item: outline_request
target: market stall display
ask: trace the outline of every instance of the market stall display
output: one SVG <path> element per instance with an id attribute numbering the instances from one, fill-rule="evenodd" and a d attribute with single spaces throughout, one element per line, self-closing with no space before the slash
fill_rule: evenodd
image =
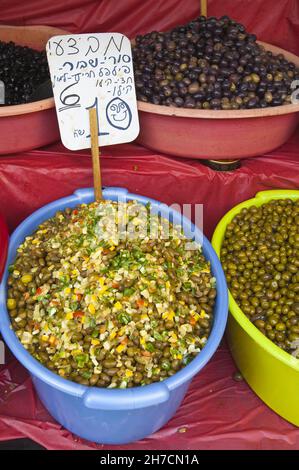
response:
<path id="1" fill-rule="evenodd" d="M 32 357 L 21 344 L 10 327 L 9 315 L 6 309 L 7 294 L 6 292 L 7 272 L 1 285 L 1 310 L 5 313 L 0 318 L 0 329 L 7 344 L 18 359 L 30 372 L 38 394 L 50 413 L 61 423 L 73 432 L 85 438 L 101 443 L 125 443 L 139 439 L 155 431 L 171 418 L 180 404 L 194 375 L 200 371 L 215 352 L 223 335 L 227 316 L 227 289 L 221 265 L 208 240 L 203 238 L 202 250 L 205 257 L 211 264 L 211 271 L 216 281 L 216 299 L 213 324 L 209 337 L 204 347 L 195 359 L 178 372 L 162 381 L 141 387 L 135 387 L 124 390 L 119 390 L 91 387 L 66 380 L 47 369 Z M 75 207 L 80 203 L 90 203 L 94 198 L 93 190 L 77 190 L 73 195 L 49 204 L 32 215 L 15 231 L 11 238 L 8 260 L 9 265 L 13 262 L 18 247 L 25 237 L 33 232 L 39 224 L 55 214 L 59 210 Z M 102 191 L 105 199 L 112 200 L 121 200 L 125 201 L 135 200 L 144 205 L 150 203 L 154 213 L 159 213 L 174 224 L 182 226 L 185 235 L 192 238 L 196 243 L 202 240 L 202 233 L 178 212 L 151 199 L 129 193 L 125 190 L 113 188 Z M 118 426 L 121 420 L 122 427 Z M 142 414 L 142 426 L 140 420 Z"/>
<path id="2" fill-rule="evenodd" d="M 200 202 L 204 205 L 204 233 L 210 237 L 217 223 L 226 212 L 240 202 L 253 197 L 256 192 L 273 188 L 289 187 L 295 189 L 299 187 L 299 176 L 297 171 L 299 134 L 297 133 L 285 146 L 269 155 L 256 159 L 245 160 L 240 170 L 223 174 L 217 173 L 193 160 L 173 159 L 132 144 L 104 148 L 102 157 L 103 186 L 117 185 L 130 188 L 131 193 L 144 194 L 169 204 L 189 202 L 193 204 Z M 200 374 L 194 379 L 183 403 L 172 420 L 159 431 L 147 439 L 125 447 L 131 449 L 180 449 L 188 445 L 189 449 L 246 448 L 264 449 L 277 448 L 289 449 L 299 444 L 298 430 L 266 407 L 248 387 L 245 382 L 235 382 L 231 377 L 236 370 L 226 346 L 222 345 Z M 0 159 L 0 173 L 1 177 L 0 194 L 3 210 L 11 231 L 34 211 L 57 198 L 66 196 L 79 187 L 92 186 L 93 179 L 88 150 L 77 152 L 75 157 L 60 144 L 55 144 L 39 150 Z M 61 447 L 71 449 L 106 448 L 79 439 L 67 431 L 51 418 L 37 398 L 30 379 L 24 368 L 9 356 L 7 348 L 7 361 L 0 373 L 0 439 L 28 436 L 49 448 Z"/>
<path id="3" fill-rule="evenodd" d="M 40 147 L 59 140 L 59 133 L 53 97 L 30 103 L 31 96 L 42 82 L 48 78 L 48 72 L 44 55 L 37 52 L 43 50 L 48 39 L 52 36 L 66 33 L 60 29 L 46 26 L 8 26 L 0 25 L 0 55 L 7 65 L 2 70 L 0 77 L 5 86 L 6 105 L 0 107 L 0 154 L 15 153 Z M 15 64 L 13 77 L 9 69 L 9 64 Z M 34 50 L 27 49 L 21 46 L 25 46 Z"/>
<path id="4" fill-rule="evenodd" d="M 5 221 L 2 215 L 0 213 L 0 281 L 1 281 L 5 266 L 7 253 L 8 243 L 8 229 Z"/>
<path id="5" fill-rule="evenodd" d="M 102 278 L 93 280 L 111 296 L 111 315 L 123 342 L 112 342 L 119 351 L 104 349 L 100 336 L 111 331 L 102 331 L 92 321 L 92 312 L 101 302 L 91 284 L 91 292 L 72 292 L 73 285 L 66 284 L 58 291 L 54 285 L 62 280 L 58 273 L 43 292 L 49 264 L 59 269 L 61 258 L 50 260 L 57 247 L 52 247 L 53 238 L 36 233 L 24 241 L 41 224 L 58 232 L 53 243 L 63 241 L 55 214 L 59 209 L 58 219 L 68 235 L 64 219 L 71 220 L 70 236 L 77 223 L 76 206 L 84 200 L 92 208 L 93 190 L 77 190 L 64 208 L 57 199 L 79 187 L 92 186 L 92 177 L 89 152 L 81 151 L 71 154 L 59 144 L 13 156 L 0 158 L 0 189 L 1 207 L 11 228 L 49 201 L 56 201 L 31 216 L 14 232 L 10 254 L 10 274 L 5 273 L 2 305 L 5 315 L 0 317 L 8 344 L 29 373 L 8 356 L 6 365 L 0 368 L 0 438 L 29 436 L 49 447 L 104 448 L 71 435 L 68 430 L 98 442 L 121 443 L 140 438 L 158 429 L 153 437 L 130 444 L 127 448 L 261 448 L 298 447 L 298 441 L 298 413 L 298 249 L 298 192 L 257 194 L 253 201 L 258 209 L 252 209 L 249 201 L 233 207 L 259 191 L 275 188 L 298 189 L 298 132 L 286 143 L 298 124 L 299 105 L 290 103 L 291 88 L 298 77 L 299 58 L 286 50 L 298 53 L 296 0 L 249 2 L 245 10 L 240 0 L 209 1 L 209 14 L 218 17 L 193 19 L 199 14 L 199 2 L 205 17 L 207 2 L 186 0 L 183 11 L 178 0 L 158 0 L 148 9 L 149 1 L 126 0 L 126 15 L 120 5 L 112 11 L 109 0 L 91 1 L 82 9 L 75 0 L 70 0 L 67 9 L 46 3 L 33 9 L 28 20 L 22 7 L 4 9 L 2 20 L 51 24 L 79 32 L 118 30 L 136 38 L 137 70 L 141 132 L 139 142 L 152 149 L 182 158 L 171 158 L 135 145 L 123 145 L 120 149 L 103 150 L 102 167 L 103 183 L 112 186 L 104 195 L 115 193 L 114 185 L 130 188 L 136 200 L 139 193 L 167 202 L 204 204 L 204 232 L 209 235 L 226 210 L 234 208 L 226 230 L 225 218 L 218 227 L 214 239 L 229 281 L 231 312 L 228 334 L 230 349 L 240 373 L 235 371 L 224 344 L 192 383 L 182 406 L 177 409 L 194 374 L 201 370 L 217 347 L 216 330 L 219 291 L 212 324 L 204 326 L 204 316 L 209 309 L 211 324 L 215 290 L 198 315 L 190 315 L 190 327 L 200 326 L 199 337 L 207 343 L 193 360 L 180 369 L 173 355 L 173 345 L 156 348 L 166 337 L 180 341 L 179 330 L 165 328 L 166 322 L 173 323 L 173 318 L 163 318 L 158 333 L 162 339 L 137 331 L 139 344 L 127 344 L 128 326 L 133 318 L 116 309 L 123 303 L 136 314 L 136 301 L 144 298 L 140 287 L 132 293 L 132 286 L 114 286 Z M 235 172 L 220 174 L 189 158 L 222 160 L 228 166 L 228 160 L 259 156 L 243 161 Z M 74 329 L 79 335 L 72 341 L 79 352 L 70 365 L 61 354 L 60 342 Z M 38 327 L 51 316 L 62 313 L 63 325 L 51 321 L 52 335 Z M 110 266 L 122 253 L 110 247 L 101 256 Z M 261 403 L 242 380 L 242 376 L 263 400 L 290 423 L 286 422 Z M 186 280 L 193 300 L 195 292 L 205 295 L 191 278 Z M 175 305 L 180 310 L 195 310 L 186 297 Z M 54 422 L 36 398 L 31 378 L 42 401 L 58 422 Z M 156 355 L 157 374 L 143 362 Z M 32 250 L 32 240 L 51 249 Z M 266 41 L 275 42 L 275 46 L 259 42 L 246 29 Z M 95 142 L 92 161 L 98 163 L 98 146 Z M 244 258 L 244 240 L 248 243 L 246 255 L 252 255 L 254 262 Z M 52 305 L 48 294 L 57 294 L 58 305 Z M 90 259 L 78 264 L 80 277 L 82 265 L 91 268 Z M 236 22 L 221 16 L 228 13 L 236 17 Z M 67 269 L 64 281 L 69 281 L 73 273 Z M 211 282 L 209 270 L 203 273 L 206 282 Z M 138 306 L 137 314 L 144 313 L 144 304 Z M 141 354 L 143 363 L 131 362 Z M 35 307 L 48 307 L 46 315 Z M 151 326 L 144 317 L 140 326 Z M 66 311 L 73 299 L 77 305 Z M 195 62 L 192 46 L 199 55 Z M 176 25 L 192 21 L 185 28 Z M 24 252 L 15 256 L 19 245 Z M 159 429 L 174 414 L 170 423 Z M 135 276 L 133 268 L 126 277 Z M 15 337 L 12 325 L 23 346 Z M 271 7 L 271 15 L 264 14 Z M 122 373 L 116 374 L 117 365 Z"/>
<path id="6" fill-rule="evenodd" d="M 299 360 L 297 359 L 298 321 L 297 307 L 298 299 L 298 251 L 297 247 L 298 229 L 297 218 L 299 191 L 278 190 L 260 192 L 253 198 L 238 205 L 229 211 L 219 223 L 214 233 L 212 243 L 224 266 L 230 287 L 229 304 L 231 314 L 228 325 L 228 339 L 233 358 L 244 377 L 256 393 L 272 408 L 283 417 L 298 426 L 299 422 L 298 406 Z M 259 224 L 259 218 L 261 223 L 258 236 L 251 234 L 248 239 L 245 232 L 251 229 L 256 233 L 254 227 Z M 251 253 L 249 263 L 254 264 L 246 267 L 246 252 L 247 246 Z M 233 267 L 238 261 L 238 273 L 242 272 L 242 276 L 235 276 Z M 238 286 L 244 279 L 245 284 L 241 295 Z M 246 279 L 247 271 L 251 271 L 250 281 Z M 243 236 L 237 236 L 238 231 L 243 232 Z M 271 252 L 271 256 L 267 256 L 268 248 Z M 249 214 L 247 221 L 242 219 Z"/>

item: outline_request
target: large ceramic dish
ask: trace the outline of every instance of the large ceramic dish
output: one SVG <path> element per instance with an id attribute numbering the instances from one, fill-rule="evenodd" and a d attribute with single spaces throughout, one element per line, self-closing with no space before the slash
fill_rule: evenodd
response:
<path id="1" fill-rule="evenodd" d="M 96 442 L 112 444 L 121 444 L 140 439 L 152 433 L 161 427 L 173 416 L 185 395 L 193 377 L 205 366 L 216 350 L 224 333 L 227 317 L 228 304 L 226 283 L 221 265 L 209 241 L 203 236 L 203 254 L 211 263 L 212 272 L 216 279 L 217 296 L 214 311 L 214 320 L 210 336 L 204 348 L 191 363 L 165 381 L 145 386 L 128 389 L 107 389 L 83 386 L 64 379 L 50 371 L 33 358 L 23 347 L 11 328 L 9 316 L 6 307 L 6 285 L 8 274 L 7 268 L 0 288 L 0 330 L 8 346 L 16 357 L 28 370 L 41 400 L 52 415 L 64 426 L 79 436 Z M 32 233 L 40 223 L 66 207 L 73 207 L 81 203 L 88 203 L 94 200 L 94 189 L 82 189 L 69 196 L 47 205 L 34 213 L 17 228 L 10 240 L 7 267 L 15 258 L 16 250 L 26 236 Z M 167 206 L 151 199 L 129 193 L 123 188 L 107 188 L 103 192 L 104 199 L 123 201 L 136 200 L 143 204 L 151 203 L 152 211 L 175 223 L 183 226 L 184 234 L 202 243 L 202 233 L 187 219 Z"/>
<path id="2" fill-rule="evenodd" d="M 229 307 L 230 313 L 228 323 L 227 333 L 230 349 L 237 366 L 250 386 L 265 403 L 280 415 L 295 425 L 299 426 L 299 360 L 282 350 L 261 333 L 250 321 L 241 310 L 229 291 Z M 289 198 L 294 199 L 299 199 L 299 191 L 293 190 L 274 190 L 257 193 L 255 197 L 238 205 L 228 212 L 220 221 L 213 235 L 212 244 L 219 257 L 223 240 L 227 226 L 240 211 L 253 205 L 259 206 L 273 199 Z"/>
<path id="3" fill-rule="evenodd" d="M 172 155 L 189 158 L 224 160 L 240 159 L 262 155 L 280 146 L 287 141 L 293 133 L 299 122 L 299 104 L 294 104 L 262 109 L 222 111 L 208 110 L 194 110 L 156 105 L 139 101 L 138 105 L 140 125 L 140 133 L 138 139 L 139 144 L 157 151 Z M 288 60 L 294 62 L 299 68 L 299 57 L 279 48 L 266 43 L 260 43 L 275 54 L 283 53 Z"/>
<path id="4" fill-rule="evenodd" d="M 26 104 L 0 107 L 0 155 L 14 153 L 29 150 L 43 146 L 59 140 L 60 137 L 53 98 L 43 100 Z M 0 40 L 7 42 L 12 41 L 19 45 L 28 46 L 38 50 L 44 49 L 49 38 L 55 35 L 67 34 L 65 31 L 55 28 L 44 26 L 10 26 L 2 25 L 0 28 Z"/>

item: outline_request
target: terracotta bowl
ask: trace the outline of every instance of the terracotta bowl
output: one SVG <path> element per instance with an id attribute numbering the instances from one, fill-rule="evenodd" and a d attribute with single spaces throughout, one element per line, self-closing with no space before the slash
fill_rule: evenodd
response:
<path id="1" fill-rule="evenodd" d="M 240 159 L 262 155 L 284 144 L 293 133 L 299 122 L 299 104 L 293 104 L 263 109 L 222 111 L 210 110 L 197 110 L 155 105 L 138 101 L 140 132 L 137 142 L 144 146 L 160 152 L 181 157 L 201 159 L 227 160 Z M 299 68 L 299 57 L 272 45 L 260 42 L 267 49 L 276 54 L 283 53 L 288 60 L 295 63 Z"/>
<path id="2" fill-rule="evenodd" d="M 6 154 L 19 152 L 29 150 L 43 146 L 59 140 L 60 137 L 53 98 L 50 98 L 32 103 L 17 105 L 0 107 L 0 154 Z M 4 25 L 0 27 L 0 40 L 7 42 L 12 41 L 19 45 L 25 45 L 38 50 L 44 49 L 49 38 L 55 35 L 68 33 L 63 30 L 45 26 L 8 26 Z"/>

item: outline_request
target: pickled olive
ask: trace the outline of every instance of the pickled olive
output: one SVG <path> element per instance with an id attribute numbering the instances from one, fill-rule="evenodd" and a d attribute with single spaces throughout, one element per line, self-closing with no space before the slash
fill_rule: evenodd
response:
<path id="1" fill-rule="evenodd" d="M 298 276 L 299 272 L 298 251 L 299 226 L 298 222 L 299 200 L 277 199 L 258 207 L 253 206 L 242 210 L 227 226 L 226 232 L 221 251 L 221 258 L 229 286 L 235 299 L 244 313 L 264 335 L 280 347 L 291 354 L 298 354 L 297 336 L 299 332 Z M 249 259 L 245 270 L 243 270 L 243 259 Z"/>
<path id="2" fill-rule="evenodd" d="M 57 212 L 54 217 L 42 223 L 32 235 L 26 238 L 18 251 L 8 280 L 7 305 L 16 334 L 27 351 L 48 368 L 65 378 L 86 386 L 121 388 L 146 385 L 170 377 L 192 360 L 202 349 L 210 334 L 217 291 L 209 263 L 203 255 L 200 246 L 192 243 L 192 253 L 190 249 L 190 240 L 181 235 L 181 227 L 173 226 L 165 227 L 165 221 L 158 215 L 151 214 L 149 205 L 145 207 L 134 201 L 123 203 L 103 201 L 99 203 L 83 204 L 75 208 Z M 138 231 L 144 226 L 148 228 L 147 237 L 130 237 L 132 225 Z M 116 223 L 122 222 L 122 236 L 115 235 L 112 222 L 114 216 Z M 105 237 L 99 236 L 98 227 L 99 220 L 105 225 Z M 296 336 L 296 323 L 288 323 L 292 326 L 291 334 Z M 162 86 L 165 92 L 171 87 L 171 80 Z M 194 82 L 184 81 L 185 85 L 190 87 Z M 159 236 L 151 236 L 155 227 Z M 277 334 L 285 334 L 283 330 L 277 330 Z M 187 97 L 190 107 L 193 102 Z M 167 46 L 172 50 L 173 44 Z"/>
<path id="3" fill-rule="evenodd" d="M 50 78 L 47 60 L 45 51 L 37 51 L 28 47 L 20 46 L 12 42 L 7 43 L 0 41 L 0 59 L 1 63 L 6 65 L 1 67 L 0 72 L 0 80 L 5 83 L 5 105 L 15 105 L 30 102 L 30 98 L 32 94 L 38 86 Z"/>

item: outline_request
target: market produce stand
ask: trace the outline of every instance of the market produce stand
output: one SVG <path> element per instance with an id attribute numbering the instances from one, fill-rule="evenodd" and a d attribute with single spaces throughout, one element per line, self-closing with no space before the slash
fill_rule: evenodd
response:
<path id="1" fill-rule="evenodd" d="M 281 188 L 297 189 L 299 185 L 298 164 L 299 131 L 282 147 L 262 157 L 245 160 L 240 168 L 234 172 L 218 173 L 194 160 L 174 158 L 159 154 L 134 144 L 103 148 L 101 161 L 103 186 L 126 187 L 133 193 L 140 194 L 168 203 L 202 203 L 204 207 L 204 233 L 210 238 L 217 223 L 227 210 L 261 190 Z M 268 409 L 253 393 L 244 381 L 233 380 L 235 368 L 224 340 L 214 357 L 200 374 L 195 378 L 183 403 L 172 420 L 158 432 L 146 439 L 120 448 L 133 449 L 279 449 L 299 448 L 299 430 Z M 74 189 L 92 186 L 93 182 L 89 150 L 70 153 L 60 143 L 33 151 L 9 156 L 0 156 L 0 191 L 1 209 L 11 231 L 26 217 L 38 208 L 55 199 L 71 194 Z M 110 446 L 97 445 L 78 438 L 55 422 L 38 400 L 26 370 L 7 351 L 6 366 L 0 366 L 0 440 L 29 437 L 49 449 L 104 449 Z M 131 37 L 153 29 L 164 30 L 176 24 L 185 22 L 198 15 L 198 2 L 188 0 L 184 6 L 183 18 L 180 1 L 157 2 L 159 9 L 159 18 L 165 18 L 154 25 L 152 12 L 145 12 L 136 0 L 126 2 L 126 15 L 121 11 L 112 12 L 105 0 L 100 2 L 88 2 L 85 20 L 74 4 L 73 13 L 57 11 L 50 4 L 41 11 L 37 7 L 35 17 L 29 21 L 38 24 L 47 24 L 73 31 L 119 30 Z M 273 40 L 273 28 L 276 33 L 275 44 L 298 54 L 296 16 L 293 0 L 285 0 L 275 7 L 267 1 L 259 1 L 245 10 L 240 0 L 231 7 L 231 2 L 212 0 L 209 4 L 209 15 L 220 15 L 229 13 L 266 41 Z M 22 21 L 27 12 L 14 12 L 13 7 L 4 12 L 2 21 L 7 23 Z M 265 15 L 257 15 L 266 7 L 271 8 L 271 25 L 267 24 Z M 136 11 L 140 17 L 140 23 L 136 25 Z M 125 24 L 120 20 L 126 18 Z"/>

